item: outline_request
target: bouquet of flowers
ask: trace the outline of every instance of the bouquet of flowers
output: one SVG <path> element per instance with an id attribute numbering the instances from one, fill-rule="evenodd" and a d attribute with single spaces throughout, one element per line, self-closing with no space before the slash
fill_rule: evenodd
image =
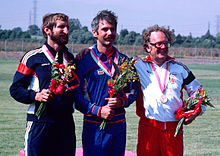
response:
<path id="1" fill-rule="evenodd" d="M 80 82 L 79 78 L 77 76 L 74 72 L 75 66 L 73 65 L 68 65 L 60 64 L 57 62 L 58 58 L 58 54 L 57 54 L 53 62 L 51 72 L 51 81 L 49 87 L 49 89 L 54 95 L 61 94 L 67 90 L 70 90 L 75 88 L 79 86 Z M 46 107 L 46 105 L 43 101 L 38 108 L 36 115 L 38 118 L 38 120 L 45 109 Z M 68 87 L 67 83 L 68 83 L 74 80 L 75 79 L 76 79 L 78 83 L 75 85 Z"/>
<path id="2" fill-rule="evenodd" d="M 175 138 L 178 134 L 186 118 L 190 116 L 192 114 L 196 112 L 199 114 L 200 114 L 201 110 L 201 106 L 199 105 L 209 106 L 214 108 L 214 104 L 213 106 L 210 102 L 211 101 L 209 97 L 205 94 L 205 92 L 201 86 L 195 93 L 194 96 L 190 97 L 185 101 L 183 103 L 183 107 L 177 110 L 176 114 L 175 115 L 176 119 L 179 120 L 176 130 L 175 135 L 174 133 Z"/>
<path id="3" fill-rule="evenodd" d="M 125 94 L 123 90 L 123 88 L 127 86 L 130 82 L 135 82 L 133 81 L 139 80 L 139 77 L 135 70 L 134 64 L 136 60 L 134 59 L 127 59 L 123 58 L 122 61 L 123 62 L 119 65 L 115 64 L 113 60 L 110 61 L 112 62 L 116 72 L 116 76 L 113 78 L 112 76 L 110 80 L 109 78 L 108 84 L 109 88 L 108 91 L 110 98 L 119 96 L 119 92 L 121 91 L 121 94 L 122 92 L 124 98 L 120 97 L 123 100 L 127 100 L 127 96 Z M 106 124 L 106 120 L 104 119 L 100 126 L 100 130 L 102 130 L 104 129 Z"/>

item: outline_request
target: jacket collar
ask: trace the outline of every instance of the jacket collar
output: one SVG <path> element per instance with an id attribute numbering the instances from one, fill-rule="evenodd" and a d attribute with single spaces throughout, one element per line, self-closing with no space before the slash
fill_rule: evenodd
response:
<path id="1" fill-rule="evenodd" d="M 149 54 L 147 57 L 142 59 L 142 61 L 144 61 L 153 62 L 151 57 L 150 56 Z M 165 61 L 170 61 L 175 59 L 175 58 L 168 56 L 167 57 Z"/>
<path id="2" fill-rule="evenodd" d="M 52 48 L 46 41 L 45 44 L 48 49 L 52 54 L 55 58 L 57 52 L 53 49 L 55 48 Z M 65 46 L 64 45 L 60 51 L 63 52 L 68 52 L 68 48 Z"/>
<path id="3" fill-rule="evenodd" d="M 108 60 L 110 57 L 114 57 L 116 54 L 117 49 L 113 46 L 112 50 L 107 56 L 105 53 L 101 52 L 99 52 L 97 48 L 97 44 L 95 44 L 95 46 L 94 44 L 92 48 L 96 55 L 101 59 L 104 57 L 105 59 L 105 56 Z"/>

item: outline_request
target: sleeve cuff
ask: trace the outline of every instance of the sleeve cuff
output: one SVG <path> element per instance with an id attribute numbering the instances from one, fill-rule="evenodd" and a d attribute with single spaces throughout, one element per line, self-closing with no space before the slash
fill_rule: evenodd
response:
<path id="1" fill-rule="evenodd" d="M 91 114 L 96 116 L 100 116 L 100 114 L 102 107 L 100 106 L 93 105 L 91 112 Z"/>
<path id="2" fill-rule="evenodd" d="M 128 105 L 128 101 L 127 98 L 123 98 L 119 96 L 118 98 L 122 101 L 122 106 L 120 107 L 126 107 Z"/>
<path id="3" fill-rule="evenodd" d="M 35 97 L 37 92 L 36 92 L 32 90 L 30 92 L 30 100 L 34 102 L 35 101 Z"/>

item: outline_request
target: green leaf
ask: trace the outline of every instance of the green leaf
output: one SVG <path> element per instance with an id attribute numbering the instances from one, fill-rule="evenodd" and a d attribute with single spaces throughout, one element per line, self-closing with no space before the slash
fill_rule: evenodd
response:
<path id="1" fill-rule="evenodd" d="M 177 136 L 186 118 L 184 116 L 183 119 L 182 117 L 180 121 L 179 121 L 177 126 L 176 129 L 174 136 L 175 138 Z"/>
<path id="2" fill-rule="evenodd" d="M 106 125 L 106 120 L 104 119 L 100 125 L 100 130 L 104 130 Z"/>
<path id="3" fill-rule="evenodd" d="M 110 58 L 111 62 L 113 65 L 115 69 L 117 76 L 119 73 L 119 71 L 118 66 L 117 66 L 112 58 Z"/>
<path id="4" fill-rule="evenodd" d="M 40 117 L 45 109 L 46 108 L 46 104 L 42 102 L 39 106 L 37 112 L 36 111 L 36 115 L 39 121 Z"/>

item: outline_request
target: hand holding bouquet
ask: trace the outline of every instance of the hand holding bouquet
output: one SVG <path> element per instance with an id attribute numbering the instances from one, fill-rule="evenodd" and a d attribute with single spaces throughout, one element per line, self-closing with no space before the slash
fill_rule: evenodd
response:
<path id="1" fill-rule="evenodd" d="M 201 105 L 207 106 L 214 107 L 210 102 L 210 100 L 205 93 L 205 92 L 201 86 L 195 93 L 193 97 L 189 97 L 186 101 L 183 102 L 183 107 L 177 110 L 176 114 L 175 115 L 176 119 L 179 120 L 176 130 L 175 135 L 174 134 L 175 138 L 178 134 L 183 124 L 186 119 L 187 118 L 188 118 L 193 114 L 197 113 L 199 115 L 201 112 Z"/>
<path id="2" fill-rule="evenodd" d="M 54 95 L 61 94 L 67 90 L 70 90 L 75 88 L 79 86 L 80 81 L 76 74 L 74 72 L 75 66 L 73 65 L 69 65 L 69 66 L 62 64 L 60 64 L 57 62 L 58 58 L 58 54 L 57 54 L 53 62 L 51 72 L 51 80 L 50 84 L 49 89 Z M 43 101 L 38 108 L 36 115 L 38 118 L 38 120 L 45 109 L 46 105 Z M 76 79 L 78 83 L 75 85 L 70 87 L 69 88 L 67 84 L 72 81 L 74 81 L 72 80 Z"/>
<path id="3" fill-rule="evenodd" d="M 113 60 L 111 61 L 114 67 L 116 72 L 116 76 L 113 78 L 109 79 L 108 84 L 109 88 L 108 91 L 110 98 L 119 96 L 119 92 L 121 91 L 121 94 L 122 92 L 124 98 L 120 97 L 123 100 L 127 100 L 127 97 L 124 92 L 123 89 L 125 87 L 131 82 L 133 82 L 139 79 L 138 75 L 135 70 L 134 66 L 135 60 L 133 59 L 127 59 L 123 58 L 122 60 L 122 64 L 119 65 L 115 64 Z M 100 130 L 102 130 L 104 129 L 106 124 L 106 120 L 103 120 L 103 121 L 100 126 Z"/>

